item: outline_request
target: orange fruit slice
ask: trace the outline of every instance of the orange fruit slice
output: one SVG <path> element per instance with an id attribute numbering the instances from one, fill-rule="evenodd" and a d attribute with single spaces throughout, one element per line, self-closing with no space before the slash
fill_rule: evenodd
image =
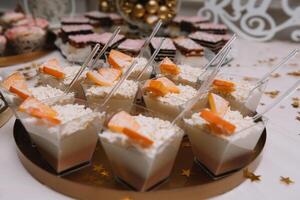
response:
<path id="1" fill-rule="evenodd" d="M 160 64 L 160 70 L 162 74 L 174 75 L 178 75 L 180 72 L 180 68 L 167 57 L 165 57 Z"/>
<path id="2" fill-rule="evenodd" d="M 120 111 L 112 117 L 108 123 L 108 127 L 111 131 L 118 132 L 123 132 L 124 128 L 126 127 L 132 130 L 136 130 L 140 128 L 140 126 L 139 124 L 131 115 L 124 111 Z"/>
<path id="3" fill-rule="evenodd" d="M 130 56 L 119 51 L 115 50 L 111 50 L 108 57 L 108 63 L 114 68 L 120 69 L 125 67 L 129 65 L 133 60 L 134 59 Z"/>
<path id="4" fill-rule="evenodd" d="M 45 119 L 53 123 L 54 124 L 59 124 L 60 122 L 59 118 L 58 120 L 57 117 L 58 113 L 49 106 L 45 104 L 33 97 L 28 97 L 19 107 L 19 111 L 28 113 L 30 115 L 41 119 Z"/>
<path id="5" fill-rule="evenodd" d="M 65 76 L 65 75 L 62 68 L 59 65 L 59 63 L 57 59 L 51 59 L 49 60 L 45 63 L 40 66 L 40 71 L 43 73 L 51 75 L 57 78 L 64 78 Z"/>
<path id="6" fill-rule="evenodd" d="M 6 89 L 15 94 L 19 96 L 20 98 L 25 99 L 31 95 L 29 90 L 24 76 L 19 72 L 15 72 L 9 76 L 2 82 L 2 86 Z"/>
<path id="7" fill-rule="evenodd" d="M 224 116 L 227 111 L 229 107 L 229 102 L 223 98 L 218 95 L 217 95 L 213 93 L 209 93 L 208 96 L 208 100 L 210 107 L 211 111 L 222 117 Z"/>
<path id="8" fill-rule="evenodd" d="M 97 72 L 95 71 L 88 71 L 86 74 L 87 79 L 98 85 L 103 86 L 112 86 L 113 84 L 114 83 L 110 80 L 105 79 L 104 77 Z"/>
<path id="9" fill-rule="evenodd" d="M 152 93 L 153 95 L 158 96 L 164 96 L 169 93 L 169 92 L 168 88 L 164 85 L 162 81 L 156 80 L 147 80 L 144 86 L 144 90 Z"/>
<path id="10" fill-rule="evenodd" d="M 215 133 L 229 135 L 233 134 L 236 128 L 236 126 L 225 120 L 224 119 L 213 112 L 209 110 L 206 109 L 201 112 L 200 113 L 200 117 L 207 121 L 212 129 L 212 131 L 215 131 Z"/>
<path id="11" fill-rule="evenodd" d="M 113 82 L 119 79 L 122 73 L 122 71 L 118 69 L 112 68 L 100 68 L 98 71 L 99 74 L 105 78 L 103 79 L 109 80 L 107 81 Z"/>
<path id="12" fill-rule="evenodd" d="M 230 93 L 234 91 L 235 91 L 235 83 L 225 80 L 215 79 L 213 82 L 213 87 L 218 91 L 226 93 Z"/>
<path id="13" fill-rule="evenodd" d="M 166 88 L 170 91 L 168 92 L 175 93 L 180 93 L 180 89 L 176 86 L 176 84 L 172 82 L 172 81 L 165 77 L 162 77 L 155 80 L 160 81 L 161 81 L 165 87 L 168 87 Z"/>
<path id="14" fill-rule="evenodd" d="M 138 143 L 143 147 L 146 148 L 152 145 L 153 143 L 154 142 L 150 139 L 142 135 L 133 129 L 131 129 L 126 127 L 124 128 L 122 133 L 124 134 L 131 139 Z"/>

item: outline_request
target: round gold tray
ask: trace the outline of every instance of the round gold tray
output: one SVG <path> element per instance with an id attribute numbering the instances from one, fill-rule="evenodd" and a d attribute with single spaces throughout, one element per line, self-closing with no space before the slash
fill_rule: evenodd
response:
<path id="1" fill-rule="evenodd" d="M 62 176 L 58 176 L 45 160 L 42 159 L 37 150 L 31 143 L 28 135 L 20 121 L 16 120 L 14 127 L 14 136 L 17 147 L 17 152 L 20 159 L 24 166 L 32 176 L 42 183 L 63 194 L 79 199 L 130 200 L 144 199 L 143 200 L 173 199 L 171 200 L 182 199 L 197 200 L 212 197 L 224 193 L 233 189 L 244 181 L 243 171 L 247 168 L 251 171 L 255 170 L 261 159 L 264 146 L 266 141 L 267 135 L 266 131 L 264 131 L 255 149 L 250 163 L 246 166 L 227 175 L 217 179 L 213 179 L 194 162 L 193 155 L 189 143 L 188 138 L 184 138 L 181 146 L 171 175 L 167 181 L 152 191 L 146 192 L 136 192 L 128 189 L 114 179 L 106 156 L 99 142 L 90 165 Z M 182 170 L 190 169 L 191 173 L 189 177 L 182 175 Z M 107 173 L 100 173 L 97 168 L 103 167 Z"/>
<path id="2" fill-rule="evenodd" d="M 41 51 L 37 51 L 23 54 L 18 55 L 6 56 L 0 57 L 0 67 L 4 67 L 12 65 L 20 64 L 25 62 L 29 62 L 42 57 L 50 53 L 50 50 L 39 50 Z"/>

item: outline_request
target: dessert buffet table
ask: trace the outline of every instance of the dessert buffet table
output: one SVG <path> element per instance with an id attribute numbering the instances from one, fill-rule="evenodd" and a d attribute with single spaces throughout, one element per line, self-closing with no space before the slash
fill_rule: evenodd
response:
<path id="1" fill-rule="evenodd" d="M 259 175 L 260 181 L 251 182 L 249 179 L 233 190 L 214 198 L 215 199 L 256 199 L 299 199 L 300 195 L 300 158 L 299 154 L 300 150 L 300 88 L 295 93 L 266 115 L 269 119 L 267 140 L 262 160 L 254 174 Z M 24 168 L 17 157 L 16 148 L 13 137 L 13 127 L 15 119 L 13 117 L 7 124 L 0 129 L 0 145 L 1 149 L 0 154 L 0 199 L 69 199 L 69 198 L 53 191 L 35 180 Z M 224 71 L 239 74 L 243 77 L 260 77 L 269 70 L 293 49 L 299 48 L 299 44 L 278 41 L 266 43 L 257 43 L 241 40 L 237 40 L 233 52 L 234 60 L 225 67 Z M 263 97 L 258 112 L 274 100 L 277 93 L 281 94 L 290 86 L 300 78 L 300 55 L 298 55 L 285 66 L 273 75 L 266 91 L 268 92 Z M 43 60 L 55 56 L 63 60 L 59 52 L 54 52 L 39 60 Z M 281 177 L 288 177 L 295 183 L 287 184 L 281 181 Z M 14 67 L 3 68 L 0 70 L 14 70 L 25 65 L 12 66 Z M 130 199 L 135 199 L 134 196 Z"/>

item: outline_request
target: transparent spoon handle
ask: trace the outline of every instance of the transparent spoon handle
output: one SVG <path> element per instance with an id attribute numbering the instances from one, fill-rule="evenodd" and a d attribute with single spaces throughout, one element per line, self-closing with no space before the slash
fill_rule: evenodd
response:
<path id="1" fill-rule="evenodd" d="M 110 38 L 101 50 L 97 55 L 96 57 L 93 61 L 89 68 L 90 68 L 91 71 L 94 67 L 94 66 L 96 63 L 106 51 L 109 46 L 110 46 L 112 42 L 119 33 L 120 31 L 120 26 L 118 26 L 115 30 Z"/>
<path id="2" fill-rule="evenodd" d="M 262 77 L 256 84 L 256 85 L 260 85 L 260 84 L 264 83 L 265 80 L 268 79 L 273 72 L 280 68 L 292 58 L 298 53 L 299 53 L 299 49 L 294 49 L 293 51 L 289 53 L 286 57 L 282 59 L 280 63 L 279 63 L 271 70 Z"/>
<path id="3" fill-rule="evenodd" d="M 267 108 L 265 108 L 265 110 L 260 113 L 256 114 L 253 118 L 255 120 L 259 119 L 260 118 L 266 113 L 272 109 L 282 101 L 285 99 L 295 91 L 298 87 L 299 85 L 300 87 L 300 80 L 299 80 L 283 94 L 277 98 L 274 102 L 267 106 Z"/>
<path id="4" fill-rule="evenodd" d="M 201 99 L 202 95 L 206 93 L 218 73 L 220 68 L 224 62 L 231 49 L 231 48 L 229 45 L 225 50 L 225 51 L 216 67 L 205 79 L 203 83 L 197 92 L 197 95 L 186 104 L 185 107 L 181 113 L 172 121 L 172 125 L 174 125 L 175 124 L 177 120 L 181 119 L 186 113 L 187 112 L 191 110 L 197 102 Z"/>
<path id="5" fill-rule="evenodd" d="M 100 48 L 100 44 L 97 43 L 90 54 L 88 55 L 83 64 L 71 82 L 65 90 L 64 92 L 66 93 L 70 93 L 69 92 L 73 86 L 74 84 L 80 76 L 89 63 L 95 55 L 99 49 Z"/>
<path id="6" fill-rule="evenodd" d="M 154 52 L 146 64 L 143 68 L 141 72 L 138 75 L 136 79 L 138 82 L 142 76 L 147 69 L 151 64 L 159 52 L 161 48 L 163 43 L 165 40 L 165 38 L 162 38 L 158 47 Z"/>

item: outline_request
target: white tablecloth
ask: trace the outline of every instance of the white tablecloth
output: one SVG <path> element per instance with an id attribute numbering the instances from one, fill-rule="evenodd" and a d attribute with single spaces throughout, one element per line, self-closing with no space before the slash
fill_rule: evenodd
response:
<path id="1" fill-rule="evenodd" d="M 277 107 L 265 115 L 270 119 L 267 127 L 268 135 L 263 158 L 255 173 L 261 176 L 261 182 L 251 182 L 247 180 L 235 189 L 229 192 L 214 198 L 215 199 L 290 199 L 300 199 L 300 122 L 295 119 L 298 111 L 300 113 L 300 108 L 296 109 L 291 106 L 292 97 L 300 97 L 300 91 L 298 90 L 290 97 L 284 101 Z M 17 156 L 16 149 L 13 137 L 13 129 L 14 119 L 11 119 L 7 124 L 0 129 L 0 199 L 55 199 L 57 200 L 70 199 L 48 188 L 37 181 L 24 169 Z M 271 58 L 275 58 L 274 64 L 286 55 L 293 49 L 299 47 L 299 43 L 276 42 L 264 43 L 257 43 L 238 40 L 233 53 L 236 57 L 229 67 L 223 70 L 233 73 L 249 76 L 259 77 L 272 68 L 270 62 L 264 62 Z M 279 78 L 272 78 L 268 86 L 267 91 L 276 90 L 282 91 L 299 79 L 299 77 L 288 76 L 286 72 L 300 70 L 300 54 L 291 61 L 292 65 L 287 65 L 278 71 L 281 75 Z M 288 176 L 296 182 L 288 186 L 280 183 L 280 176 Z M 265 95 L 261 102 L 268 104 L 274 100 Z M 21 65 L 8 68 L 4 70 L 12 70 Z M 60 57 L 59 53 L 56 52 L 46 57 L 54 55 Z M 264 106 L 260 106 L 258 111 L 263 110 Z"/>

